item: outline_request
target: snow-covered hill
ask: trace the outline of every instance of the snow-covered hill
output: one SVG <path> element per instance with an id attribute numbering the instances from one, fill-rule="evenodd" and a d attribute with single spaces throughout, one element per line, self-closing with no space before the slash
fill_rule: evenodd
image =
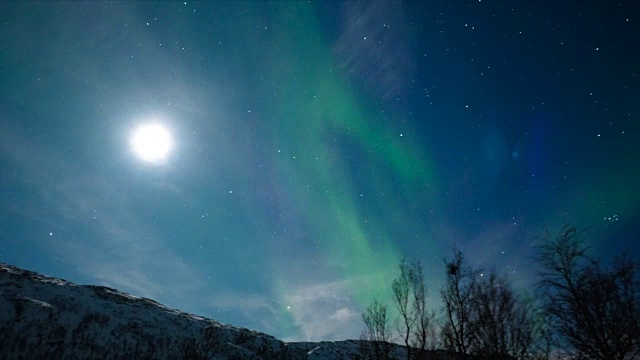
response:
<path id="1" fill-rule="evenodd" d="M 171 309 L 150 299 L 138 297 L 102 286 L 83 286 L 0 263 L 0 359 L 241 359 L 360 359 L 361 342 L 353 340 L 315 343 L 304 342 L 294 343 L 285 343 L 269 335 L 224 324 L 217 321 Z M 393 345 L 395 354 L 401 359 L 404 354 L 404 347 Z M 434 358 L 444 358 L 445 353 L 433 352 Z"/>

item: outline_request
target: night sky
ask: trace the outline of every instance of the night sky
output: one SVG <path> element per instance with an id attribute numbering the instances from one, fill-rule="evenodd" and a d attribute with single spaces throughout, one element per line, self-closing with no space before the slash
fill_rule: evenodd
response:
<path id="1" fill-rule="evenodd" d="M 434 1 L 414 2 L 117 2 L 0 2 L 0 261 L 79 283 L 105 285 L 227 323 L 262 331 L 286 340 L 325 340 L 358 338 L 363 326 L 359 315 L 375 295 L 390 303 L 390 282 L 402 257 L 423 261 L 434 305 L 445 274 L 443 261 L 456 243 L 473 266 L 498 270 L 524 289 L 530 288 L 536 270 L 532 258 L 546 228 L 556 234 L 565 223 L 588 229 L 585 238 L 593 253 L 606 259 L 624 249 L 640 258 L 640 14 L 635 1 Z M 150 140 L 134 140 L 141 129 L 157 129 Z M 169 144 L 156 144 L 156 138 L 168 138 Z"/>

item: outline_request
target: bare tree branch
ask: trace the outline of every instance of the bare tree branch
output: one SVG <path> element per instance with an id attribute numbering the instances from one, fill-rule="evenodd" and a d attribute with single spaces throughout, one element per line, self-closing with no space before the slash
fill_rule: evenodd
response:
<path id="1" fill-rule="evenodd" d="M 446 319 L 442 329 L 442 334 L 445 347 L 449 350 L 455 351 L 462 354 L 468 354 L 470 345 L 472 339 L 471 318 L 471 297 L 476 281 L 474 272 L 470 267 L 466 266 L 462 253 L 459 249 L 454 248 L 454 258 L 450 261 L 445 260 L 446 270 L 446 281 L 445 288 L 441 291 L 441 295 L 445 310 Z"/>
<path id="2" fill-rule="evenodd" d="M 399 313 L 399 318 L 396 324 L 397 330 L 405 344 L 407 353 L 407 359 L 411 360 L 412 356 L 411 338 L 416 320 L 416 315 L 414 309 L 411 305 L 412 294 L 415 290 L 413 280 L 414 280 L 413 267 L 408 265 L 404 259 L 400 262 L 400 275 L 392 281 L 393 301 Z"/>
<path id="3" fill-rule="evenodd" d="M 637 359 L 640 355 L 640 287 L 636 270 L 639 265 L 627 256 L 617 258 L 610 269 L 604 269 L 599 262 L 587 256 L 587 249 L 580 238 L 582 234 L 577 231 L 575 227 L 565 227 L 559 236 L 552 240 L 548 235 L 547 242 L 540 250 L 539 262 L 543 269 L 539 275 L 538 288 L 544 300 L 545 311 L 550 320 L 556 339 L 556 345 L 574 358 L 608 360 L 626 360 Z"/>
<path id="4" fill-rule="evenodd" d="M 387 306 L 381 303 L 379 300 L 375 299 L 367 308 L 362 315 L 363 322 L 365 323 L 365 329 L 361 337 L 361 352 L 367 359 L 378 360 L 386 360 L 391 359 L 391 333 L 388 326 L 387 311 Z"/>

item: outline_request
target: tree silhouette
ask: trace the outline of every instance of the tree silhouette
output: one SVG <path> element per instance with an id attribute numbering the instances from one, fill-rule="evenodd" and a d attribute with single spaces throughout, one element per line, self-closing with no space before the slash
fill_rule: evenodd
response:
<path id="1" fill-rule="evenodd" d="M 419 359 L 426 359 L 426 352 L 427 348 L 433 349 L 435 346 L 435 333 L 433 325 L 435 316 L 435 311 L 427 309 L 427 289 L 425 284 L 422 264 L 418 261 L 413 263 L 411 275 L 411 280 L 413 287 L 413 309 L 415 316 L 415 324 L 413 334 L 414 337 L 411 345 L 417 349 Z"/>
<path id="2" fill-rule="evenodd" d="M 426 350 L 432 335 L 432 319 L 435 317 L 434 312 L 427 309 L 426 299 L 427 291 L 421 263 L 418 261 L 409 264 L 403 259 L 399 264 L 400 273 L 398 277 L 392 281 L 393 302 L 398 312 L 398 318 L 396 322 L 396 328 L 405 345 L 407 353 L 407 359 L 412 360 L 415 348 L 420 358 L 425 358 Z"/>
<path id="3" fill-rule="evenodd" d="M 426 292 L 422 265 L 418 260 L 410 264 L 403 260 L 399 263 L 400 274 L 392 283 L 393 302 L 398 312 L 396 328 L 407 350 L 407 359 L 426 359 L 429 354 L 435 357 L 524 360 L 546 360 L 553 358 L 589 360 L 640 360 L 640 280 L 638 276 L 638 263 L 627 255 L 616 257 L 611 265 L 605 266 L 590 257 L 575 227 L 564 227 L 560 235 L 553 239 L 547 235 L 547 243 L 540 247 L 537 262 L 541 269 L 536 288 L 538 292 L 535 299 L 514 290 L 508 278 L 501 276 L 494 271 L 484 274 L 468 265 L 461 251 L 454 247 L 452 260 L 445 259 L 445 283 L 440 293 L 443 307 L 437 341 L 433 325 L 435 313 L 427 309 Z M 361 339 L 367 340 L 368 359 L 388 359 L 391 355 L 391 333 L 387 325 L 387 307 L 376 300 L 362 313 L 366 328 Z M 426 351 L 428 346 L 435 351 L 434 344 L 438 342 L 448 351 L 444 355 Z"/>
<path id="4" fill-rule="evenodd" d="M 581 239 L 582 233 L 577 231 L 575 227 L 565 227 L 553 241 L 547 234 L 547 243 L 541 247 L 538 260 L 542 268 L 538 288 L 544 301 L 545 312 L 550 321 L 555 337 L 555 344 L 574 359 L 623 360 L 639 359 L 640 355 L 640 287 L 636 271 L 638 264 L 627 256 L 618 257 L 610 268 L 606 269 L 596 260 L 590 258 L 587 254 L 587 249 Z"/>
<path id="5" fill-rule="evenodd" d="M 528 359 L 539 358 L 537 345 L 543 338 L 543 324 L 540 320 L 535 305 L 531 300 L 517 294 L 513 290 L 507 278 L 498 276 L 494 271 L 487 276 L 483 276 L 475 285 L 471 299 L 471 337 L 470 352 L 486 359 Z"/>
<path id="6" fill-rule="evenodd" d="M 405 260 L 400 261 L 400 275 L 392 281 L 393 302 L 398 311 L 399 318 L 396 323 L 397 330 L 405 344 L 408 360 L 412 358 L 411 340 L 414 325 L 416 321 L 416 316 L 413 311 L 412 301 L 413 283 L 412 267 L 407 264 Z"/>
<path id="7" fill-rule="evenodd" d="M 387 306 L 381 303 L 378 299 L 374 299 L 372 303 L 368 306 L 362 316 L 363 321 L 365 324 L 365 329 L 361 336 L 361 342 L 360 351 L 367 359 L 378 360 L 384 360 L 391 359 L 391 351 L 392 347 L 391 340 L 391 332 L 388 325 L 387 310 Z"/>
<path id="8" fill-rule="evenodd" d="M 444 323 L 441 331 L 444 345 L 447 350 L 455 351 L 462 354 L 468 354 L 469 352 L 473 332 L 471 318 L 471 300 L 475 286 L 476 280 L 475 272 L 468 266 L 467 266 L 462 253 L 458 248 L 454 248 L 454 258 L 450 261 L 445 260 L 446 270 L 446 282 L 444 287 L 441 292 L 442 301 L 444 306 L 445 316 Z"/>

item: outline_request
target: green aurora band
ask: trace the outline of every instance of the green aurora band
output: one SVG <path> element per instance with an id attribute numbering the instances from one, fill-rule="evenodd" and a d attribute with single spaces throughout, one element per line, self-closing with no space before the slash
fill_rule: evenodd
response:
<path id="1" fill-rule="evenodd" d="M 321 243 L 327 257 L 320 267 L 339 272 L 346 279 L 367 278 L 368 282 L 355 289 L 355 301 L 364 306 L 375 296 L 385 297 L 388 291 L 390 280 L 395 274 L 400 256 L 387 227 L 384 223 L 392 219 L 403 219 L 403 202 L 411 199 L 413 193 L 428 185 L 433 189 L 433 174 L 428 158 L 397 131 L 386 125 L 389 121 L 377 114 L 361 103 L 350 88 L 345 75 L 337 71 L 330 45 L 325 41 L 316 21 L 311 5 L 305 3 L 285 2 L 274 4 L 273 14 L 282 14 L 271 27 L 276 33 L 267 46 L 258 42 L 246 44 L 258 54 L 266 54 L 254 65 L 265 73 L 263 84 L 278 84 L 279 94 L 278 101 L 269 103 L 267 116 L 279 120 L 279 127 L 273 128 L 271 132 L 273 161 L 277 176 L 291 181 L 295 184 L 290 191 L 297 209 L 302 209 L 307 227 Z M 357 202 L 362 190 L 354 186 L 353 171 L 369 171 L 366 196 L 373 197 L 385 211 L 367 214 Z M 358 169 L 351 168 L 339 148 L 345 142 L 364 155 L 358 159 Z M 274 291 L 281 296 L 282 310 L 285 312 L 287 285 L 274 280 Z M 373 230 L 368 224 L 382 225 Z M 273 279 L 284 278 L 285 274 L 277 275 Z M 267 87 L 257 93 L 270 91 Z M 385 192 L 394 194 L 385 198 Z"/>

